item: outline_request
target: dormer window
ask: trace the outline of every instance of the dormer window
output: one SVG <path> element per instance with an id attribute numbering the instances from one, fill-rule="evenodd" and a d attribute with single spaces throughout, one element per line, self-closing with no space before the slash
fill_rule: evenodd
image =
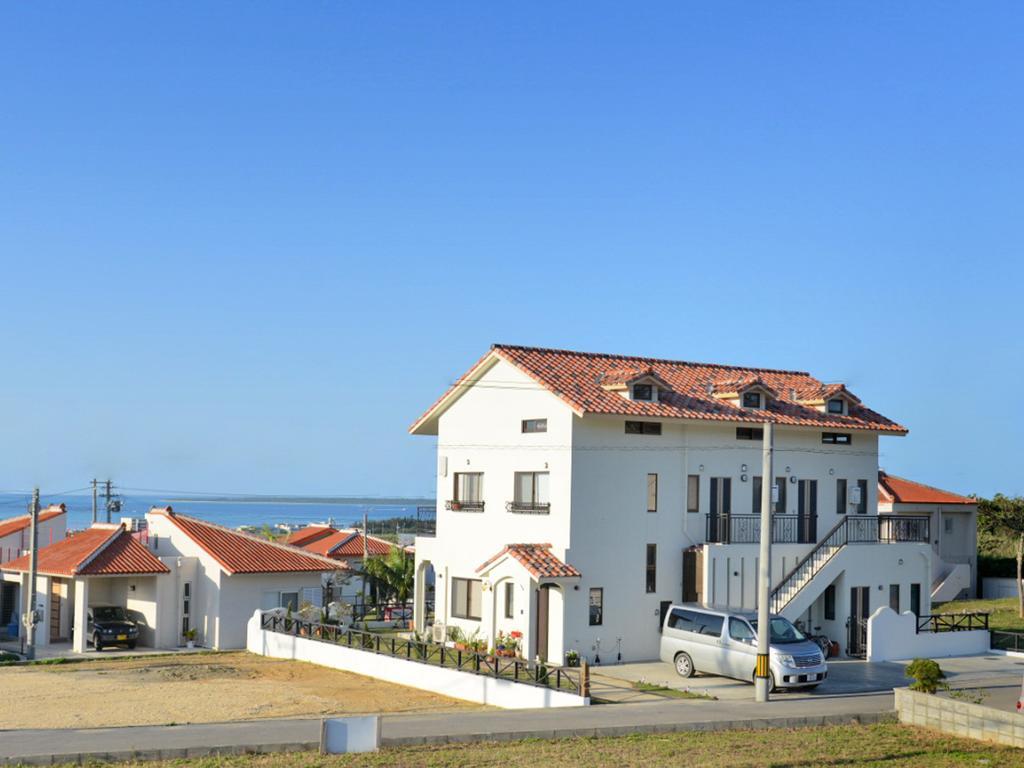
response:
<path id="1" fill-rule="evenodd" d="M 745 392 L 742 396 L 742 403 L 744 408 L 754 408 L 758 409 L 762 407 L 762 396 L 760 392 Z"/>
<path id="2" fill-rule="evenodd" d="M 652 384 L 634 384 L 632 390 L 632 399 L 638 401 L 652 401 L 654 397 L 654 389 Z"/>
<path id="3" fill-rule="evenodd" d="M 827 409 L 828 413 L 842 415 L 844 412 L 844 401 L 840 398 L 834 398 L 827 401 Z"/>

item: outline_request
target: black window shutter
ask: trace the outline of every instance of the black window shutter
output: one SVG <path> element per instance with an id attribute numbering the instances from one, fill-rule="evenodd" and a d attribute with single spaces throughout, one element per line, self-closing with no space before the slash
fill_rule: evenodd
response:
<path id="1" fill-rule="evenodd" d="M 723 511 L 726 515 L 731 513 L 731 478 L 723 478 Z"/>

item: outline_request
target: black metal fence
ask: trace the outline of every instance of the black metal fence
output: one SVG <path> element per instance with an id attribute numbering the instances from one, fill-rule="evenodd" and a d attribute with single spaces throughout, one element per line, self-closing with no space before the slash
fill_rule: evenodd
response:
<path id="1" fill-rule="evenodd" d="M 302 620 L 267 612 L 261 616 L 261 628 L 265 630 L 309 639 L 414 662 L 495 678 L 537 687 L 548 688 L 589 697 L 589 667 L 585 664 L 577 668 L 551 667 L 522 659 L 454 649 L 447 646 L 368 631 Z"/>
<path id="2" fill-rule="evenodd" d="M 361 602 L 358 598 L 352 604 L 352 621 L 390 621 L 411 620 L 414 615 L 414 601 Z M 434 612 L 434 600 L 428 598 L 424 601 L 426 617 L 432 616 Z"/>
<path id="3" fill-rule="evenodd" d="M 916 633 L 927 632 L 944 632 L 978 630 L 989 630 L 989 613 L 953 613 L 948 614 L 921 615 L 917 617 Z"/>
<path id="4" fill-rule="evenodd" d="M 994 630 L 990 632 L 990 648 L 998 650 L 1024 652 L 1024 633 L 1004 631 L 996 631 Z"/>

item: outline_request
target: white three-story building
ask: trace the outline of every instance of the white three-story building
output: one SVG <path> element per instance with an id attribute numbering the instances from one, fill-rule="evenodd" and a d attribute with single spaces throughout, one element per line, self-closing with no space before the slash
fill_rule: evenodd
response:
<path id="1" fill-rule="evenodd" d="M 668 603 L 686 601 L 751 608 L 756 605 L 763 423 L 774 423 L 775 502 L 772 529 L 772 610 L 836 640 L 845 654 L 863 651 L 865 619 L 882 604 L 926 615 L 930 609 L 931 553 L 927 518 L 877 515 L 878 440 L 883 435 L 905 436 L 907 429 L 871 410 L 841 384 L 824 384 L 807 373 L 496 345 L 410 428 L 414 435 L 437 435 L 437 535 L 417 538 L 417 623 L 422 629 L 428 620 L 427 569 L 435 572 L 434 621 L 492 640 L 500 633 L 522 632 L 521 654 L 560 663 L 570 649 L 593 661 L 656 659 L 662 613 Z"/>

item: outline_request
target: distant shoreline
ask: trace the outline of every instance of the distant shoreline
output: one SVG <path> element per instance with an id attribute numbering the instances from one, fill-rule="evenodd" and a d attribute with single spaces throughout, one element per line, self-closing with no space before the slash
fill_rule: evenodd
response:
<path id="1" fill-rule="evenodd" d="M 331 498 L 270 498 L 266 497 L 252 498 L 170 498 L 165 500 L 170 503 L 250 504 L 281 505 L 325 505 L 392 506 L 400 507 L 417 506 L 436 506 L 436 499 L 398 498 L 355 498 L 351 497 Z"/>

